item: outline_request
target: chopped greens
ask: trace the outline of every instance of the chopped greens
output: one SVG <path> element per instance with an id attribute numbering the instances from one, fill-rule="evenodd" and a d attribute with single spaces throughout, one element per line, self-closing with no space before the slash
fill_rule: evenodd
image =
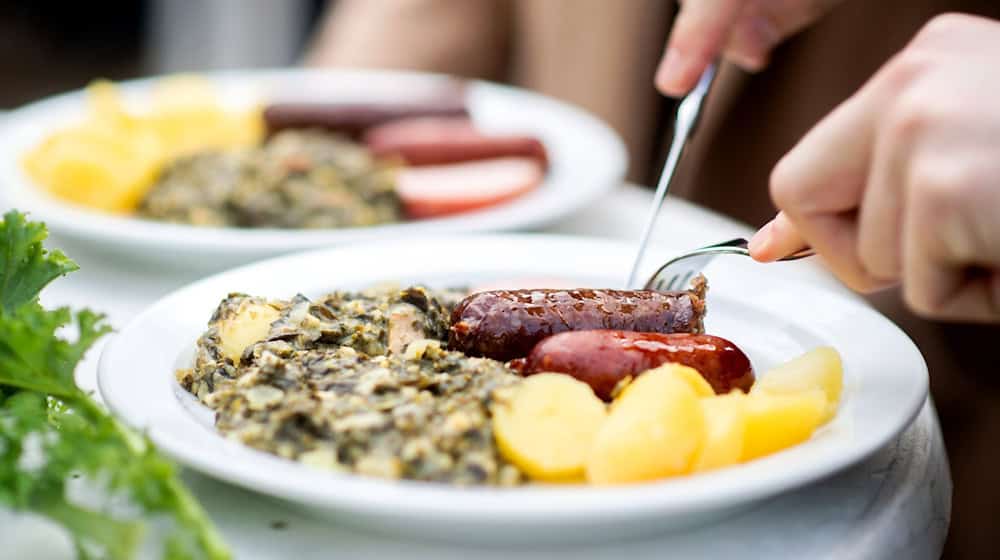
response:
<path id="1" fill-rule="evenodd" d="M 73 369 L 95 341 L 110 330 L 103 315 L 86 310 L 72 311 L 66 307 L 47 311 L 38 303 L 38 294 L 50 281 L 77 269 L 77 265 L 59 251 L 47 251 L 42 245 L 48 234 L 43 224 L 27 221 L 22 214 L 10 210 L 0 224 L 0 507 L 37 512 L 62 525 L 72 536 L 79 559 L 132 559 L 150 534 L 162 535 L 162 557 L 171 560 L 191 559 L 218 560 L 230 558 L 230 553 L 201 507 L 180 482 L 174 465 L 157 453 L 148 439 L 124 427 L 75 385 Z M 71 487 L 79 482 L 100 490 L 100 499 L 81 499 Z M 76 341 L 61 337 L 62 327 L 75 325 Z"/>

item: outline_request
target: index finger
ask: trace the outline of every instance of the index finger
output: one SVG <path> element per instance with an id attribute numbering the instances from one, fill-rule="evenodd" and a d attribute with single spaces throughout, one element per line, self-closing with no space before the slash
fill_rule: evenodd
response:
<path id="1" fill-rule="evenodd" d="M 742 8 L 744 0 L 687 0 L 682 3 L 671 32 L 665 53 L 656 74 L 655 82 L 658 89 L 666 95 L 678 97 L 687 94 L 693 87 L 710 62 L 719 56 L 725 46 L 731 30 Z"/>

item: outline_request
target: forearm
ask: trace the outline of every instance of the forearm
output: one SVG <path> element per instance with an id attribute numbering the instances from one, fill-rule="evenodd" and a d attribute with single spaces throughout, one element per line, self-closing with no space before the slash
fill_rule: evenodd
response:
<path id="1" fill-rule="evenodd" d="M 496 78 L 503 70 L 508 30 L 507 2 L 503 0 L 339 0 L 326 15 L 304 61 L 306 65 L 394 68 L 440 72 L 466 76 Z"/>

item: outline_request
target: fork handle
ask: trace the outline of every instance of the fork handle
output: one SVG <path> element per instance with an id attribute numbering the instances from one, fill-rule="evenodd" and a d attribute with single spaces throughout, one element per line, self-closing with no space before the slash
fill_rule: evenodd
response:
<path id="1" fill-rule="evenodd" d="M 738 251 L 733 251 L 743 254 L 750 255 L 748 248 L 749 243 L 747 239 L 740 238 L 730 240 L 703 248 L 705 249 L 728 248 L 738 249 Z M 815 255 L 815 251 L 810 247 L 807 246 L 778 260 L 779 261 L 793 261 Z"/>

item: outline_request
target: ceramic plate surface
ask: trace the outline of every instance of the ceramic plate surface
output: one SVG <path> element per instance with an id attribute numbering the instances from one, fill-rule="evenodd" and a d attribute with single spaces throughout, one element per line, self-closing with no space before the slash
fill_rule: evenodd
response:
<path id="1" fill-rule="evenodd" d="M 235 484 L 334 514 L 337 519 L 378 529 L 428 537 L 496 542 L 596 540 L 681 527 L 713 520 L 855 464 L 886 444 L 912 421 L 927 396 L 927 370 L 919 351 L 897 327 L 855 297 L 782 279 L 781 265 L 759 265 L 738 257 L 716 259 L 709 271 L 707 331 L 733 340 L 749 354 L 758 373 L 819 345 L 831 345 L 841 352 L 846 372 L 842 405 L 835 419 L 803 444 L 748 464 L 700 475 L 625 487 L 531 486 L 515 489 L 461 488 L 423 482 L 395 482 L 315 470 L 224 439 L 214 431 L 210 413 L 175 383 L 174 370 L 191 365 L 194 344 L 221 298 L 234 291 L 270 297 L 317 296 L 335 288 L 357 288 L 387 280 L 445 286 L 517 278 L 571 279 L 581 286 L 618 288 L 633 256 L 633 246 L 611 241 L 543 235 L 492 235 L 449 239 L 437 237 L 327 249 L 273 259 L 213 276 L 174 292 L 142 313 L 109 343 L 100 360 L 99 391 L 112 410 L 129 424 L 147 430 L 153 441 L 183 464 Z M 673 252 L 669 247 L 653 247 L 649 267 Z"/>
<path id="2" fill-rule="evenodd" d="M 4 205 L 32 211 L 34 218 L 45 221 L 51 230 L 62 237 L 137 257 L 177 263 L 184 266 L 207 266 L 232 265 L 292 251 L 367 240 L 410 237 L 419 234 L 521 230 L 544 226 L 589 204 L 623 182 L 627 161 L 623 142 L 607 125 L 580 109 L 531 92 L 473 80 L 468 83 L 468 104 L 473 118 L 483 130 L 524 132 L 541 138 L 549 152 L 551 168 L 541 187 L 505 204 L 448 217 L 373 227 L 306 231 L 273 229 L 197 228 L 102 213 L 58 199 L 31 181 L 21 168 L 20 158 L 51 132 L 80 120 L 84 113 L 86 95 L 79 91 L 42 100 L 6 114 L 0 129 L 0 199 Z M 236 108 L 271 100 L 331 100 L 375 102 L 420 98 L 452 83 L 449 77 L 403 72 L 278 70 L 208 73 L 203 75 L 214 85 L 224 106 Z M 156 78 L 122 83 L 122 93 L 131 106 L 142 107 Z"/>

